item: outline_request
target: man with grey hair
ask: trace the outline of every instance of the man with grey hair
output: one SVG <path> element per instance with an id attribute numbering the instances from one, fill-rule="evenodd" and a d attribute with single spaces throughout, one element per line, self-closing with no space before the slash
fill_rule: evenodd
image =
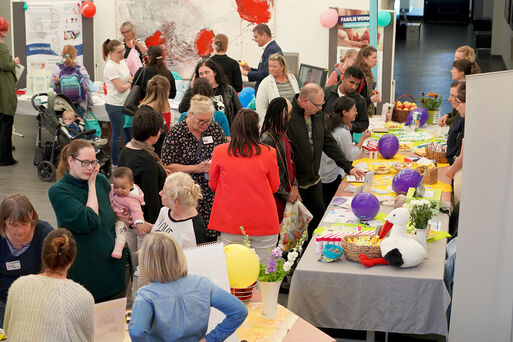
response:
<path id="1" fill-rule="evenodd" d="M 287 134 L 290 139 L 296 168 L 296 176 L 302 201 L 314 217 L 308 227 L 309 239 L 320 222 L 329 203 L 324 203 L 323 199 L 322 184 L 320 180 L 319 170 L 322 151 L 347 173 L 361 179 L 364 175 L 363 171 L 352 166 L 351 162 L 346 159 L 332 135 L 325 129 L 324 113 L 320 112 L 324 102 L 324 91 L 316 84 L 306 84 L 292 102 L 292 111 Z"/>

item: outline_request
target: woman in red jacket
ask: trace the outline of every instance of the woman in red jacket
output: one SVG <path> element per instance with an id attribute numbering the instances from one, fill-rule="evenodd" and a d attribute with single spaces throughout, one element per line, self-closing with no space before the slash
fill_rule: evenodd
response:
<path id="1" fill-rule="evenodd" d="M 270 249 L 276 246 L 280 230 L 276 206 L 273 195 L 278 190 L 280 183 L 276 154 L 276 150 L 268 146 L 259 143 L 258 115 L 254 110 L 241 109 L 235 117 L 230 129 L 232 137 L 230 143 L 220 145 L 214 148 L 209 174 L 210 178 L 209 184 L 215 194 L 209 225 L 209 229 L 220 231 L 222 240 L 225 245 L 235 243 L 242 243 L 243 237 L 240 227 L 243 226 L 246 233 L 249 237 L 251 243 L 261 260 L 266 260 L 270 253 Z"/>

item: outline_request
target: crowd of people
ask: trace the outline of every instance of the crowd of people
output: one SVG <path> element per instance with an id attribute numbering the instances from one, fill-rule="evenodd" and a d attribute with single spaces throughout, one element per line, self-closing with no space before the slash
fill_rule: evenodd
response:
<path id="1" fill-rule="evenodd" d="M 215 56 L 197 62 L 191 83 L 179 106 L 182 116 L 177 124 L 171 125 L 168 99 L 176 96 L 175 79 L 163 62 L 163 52 L 159 46 L 146 47 L 135 35 L 135 27 L 127 21 L 119 28 L 125 40 L 109 39 L 102 44 L 105 61 L 104 78 L 107 91 L 105 105 L 112 130 L 110 147 L 113 169 L 112 183 L 100 172 L 94 144 L 84 140 L 73 140 L 61 150 L 56 182 L 47 192 L 56 215 L 58 230 L 40 220 L 28 198 L 20 194 L 7 196 L 0 205 L 0 275 L 0 320 L 10 340 L 41 340 L 42 331 L 55 339 L 93 341 L 93 304 L 127 296 L 133 311 L 129 332 L 134 341 L 173 336 L 204 341 L 219 341 L 230 335 L 245 319 L 248 311 L 240 301 L 205 278 L 187 274 L 187 264 L 182 249 L 217 240 L 226 244 L 243 242 L 242 225 L 260 260 L 266 260 L 277 243 L 286 203 L 301 200 L 314 217 L 308 227 L 309 238 L 320 221 L 345 174 L 363 178 L 363 171 L 353 166 L 352 161 L 359 158 L 364 140 L 369 137 L 369 118 L 375 111 L 374 103 L 381 101 L 371 70 L 377 63 L 377 50 L 370 46 L 348 51 L 324 87 L 311 82 L 300 89 L 267 25 L 257 25 L 253 31 L 254 41 L 264 49 L 257 69 L 227 56 L 228 38 L 221 33 L 214 38 Z M 451 165 L 446 174 L 454 179 L 455 197 L 458 202 L 461 182 L 465 109 L 465 75 L 479 71 L 473 53 L 463 47 L 456 50 L 449 101 L 455 110 L 439 120 L 439 125 L 450 125 L 447 155 Z M 0 137 L 10 136 L 15 106 L 8 92 L 14 91 L 13 68 L 20 60 L 11 58 L 3 41 L 10 24 L 0 17 Z M 256 111 L 242 107 L 237 94 L 242 88 L 241 74 L 256 82 Z M 87 71 L 75 63 L 76 50 L 64 47 L 63 63 L 57 66 L 52 82 L 58 81 L 63 68 L 78 69 L 85 85 L 90 83 Z M 123 113 L 123 105 L 133 85 L 140 85 L 143 95 L 138 110 L 133 117 Z M 130 49 L 136 49 L 146 64 L 132 76 L 125 61 Z M 209 309 L 211 305 L 223 311 L 227 318 L 206 335 Z M 81 116 L 93 106 L 89 87 L 85 95 L 74 102 L 77 115 Z M 11 145 L 1 142 L 0 165 L 13 164 Z M 23 323 L 29 320 L 41 322 L 28 329 Z M 59 302 L 57 314 L 49 305 Z M 356 132 L 362 135 L 353 143 Z M 124 134 L 124 147 L 119 147 Z"/>

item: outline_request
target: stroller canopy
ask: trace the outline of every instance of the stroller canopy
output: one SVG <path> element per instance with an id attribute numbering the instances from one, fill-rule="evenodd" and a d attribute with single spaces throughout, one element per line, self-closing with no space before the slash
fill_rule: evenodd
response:
<path id="1" fill-rule="evenodd" d="M 70 98 L 63 94 L 50 94 L 52 95 L 48 95 L 48 108 L 55 113 L 55 112 L 59 111 L 60 112 L 67 110 L 68 110 L 72 111 L 76 113 L 73 102 Z"/>

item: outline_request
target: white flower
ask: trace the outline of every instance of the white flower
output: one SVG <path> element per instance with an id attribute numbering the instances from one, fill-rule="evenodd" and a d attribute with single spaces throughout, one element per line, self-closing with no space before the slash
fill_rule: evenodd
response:
<path id="1" fill-rule="evenodd" d="M 293 264 L 293 261 L 289 261 L 291 260 L 288 261 L 283 264 L 283 270 L 287 272 L 290 270 Z"/>
<path id="2" fill-rule="evenodd" d="M 287 259 L 288 257 L 288 262 L 294 262 L 298 256 L 298 252 L 294 250 L 291 252 L 289 252 Z"/>
<path id="3" fill-rule="evenodd" d="M 423 200 L 411 200 L 410 202 L 410 206 L 413 207 L 421 206 L 425 205 L 429 205 L 431 203 L 427 200 L 421 199 Z"/>

